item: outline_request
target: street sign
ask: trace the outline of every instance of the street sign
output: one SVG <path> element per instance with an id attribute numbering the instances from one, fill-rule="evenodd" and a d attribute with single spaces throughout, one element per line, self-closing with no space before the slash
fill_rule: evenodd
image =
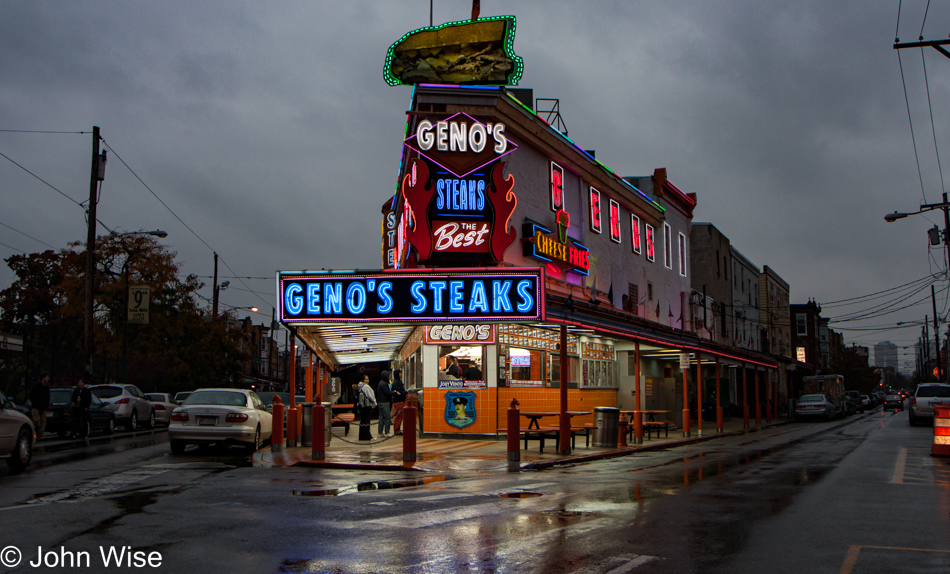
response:
<path id="1" fill-rule="evenodd" d="M 688 370 L 690 367 L 690 358 L 689 353 L 680 353 L 679 357 L 680 369 L 684 370 Z"/>
<path id="2" fill-rule="evenodd" d="M 129 286 L 128 291 L 127 319 L 128 323 L 137 324 L 149 324 L 149 310 L 150 286 Z"/>

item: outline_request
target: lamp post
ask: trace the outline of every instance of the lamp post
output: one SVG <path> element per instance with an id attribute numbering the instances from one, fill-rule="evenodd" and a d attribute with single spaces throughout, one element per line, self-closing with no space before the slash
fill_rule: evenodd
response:
<path id="1" fill-rule="evenodd" d="M 124 244 L 120 245 L 126 254 L 126 259 L 123 265 L 122 272 L 124 280 L 124 306 L 123 313 L 122 346 L 122 383 L 127 384 L 127 335 L 128 315 L 129 297 L 129 268 L 133 252 L 126 249 Z M 116 237 L 123 237 L 137 235 L 148 235 L 160 238 L 165 238 L 169 234 L 162 230 L 154 230 L 152 231 L 139 231 L 116 234 Z"/>

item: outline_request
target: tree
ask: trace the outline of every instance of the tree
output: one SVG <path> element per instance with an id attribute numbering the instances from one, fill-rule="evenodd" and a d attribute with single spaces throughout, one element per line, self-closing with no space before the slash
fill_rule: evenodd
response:
<path id="1" fill-rule="evenodd" d="M 96 259 L 96 291 L 94 301 L 94 331 L 97 353 L 97 378 L 121 381 L 126 373 L 128 381 L 146 390 L 178 391 L 205 386 L 225 386 L 238 378 L 248 357 L 241 347 L 242 333 L 237 325 L 225 320 L 213 321 L 206 306 L 200 304 L 197 292 L 203 285 L 193 274 L 180 279 L 176 255 L 145 234 L 123 235 L 111 234 L 97 238 Z M 34 348 L 43 350 L 28 367 L 33 373 L 39 364 L 65 377 L 65 383 L 81 369 L 85 252 L 83 243 L 72 243 L 66 250 L 9 257 L 6 261 L 18 278 L 10 287 L 0 292 L 0 327 L 28 338 Z M 147 285 L 150 289 L 149 324 L 126 324 L 127 285 Z"/>
<path id="2" fill-rule="evenodd" d="M 845 384 L 848 389 L 857 390 L 863 394 L 869 394 L 877 389 L 877 378 L 874 373 L 874 369 L 869 366 L 867 356 L 859 353 L 856 347 L 840 346 L 832 357 L 831 372 L 844 376 Z"/>

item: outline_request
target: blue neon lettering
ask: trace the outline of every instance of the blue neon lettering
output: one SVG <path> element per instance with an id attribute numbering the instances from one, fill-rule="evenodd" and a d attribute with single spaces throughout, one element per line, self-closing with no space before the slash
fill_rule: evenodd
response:
<path id="1" fill-rule="evenodd" d="M 472 288 L 472 292 L 468 310 L 470 314 L 476 311 L 480 311 L 485 313 L 489 312 L 484 284 L 482 281 L 477 280 L 473 282 Z"/>
<path id="2" fill-rule="evenodd" d="M 477 186 L 477 210 L 480 211 L 484 209 L 484 204 L 485 198 L 484 194 L 485 186 L 485 182 L 480 180 Z"/>
<path id="3" fill-rule="evenodd" d="M 461 210 L 468 210 L 468 199 L 467 182 L 464 180 L 460 180 L 460 193 L 459 197 L 460 201 L 459 208 Z"/>
<path id="4" fill-rule="evenodd" d="M 351 283 L 347 289 L 347 295 L 346 299 L 347 309 L 352 315 L 358 315 L 362 313 L 366 306 L 367 298 L 366 287 L 361 283 Z"/>
<path id="5" fill-rule="evenodd" d="M 425 282 L 420 280 L 412 283 L 410 290 L 415 302 L 411 307 L 411 311 L 416 314 L 424 312 L 427 306 L 427 303 L 423 291 L 425 287 Z"/>
<path id="6" fill-rule="evenodd" d="M 324 289 L 324 314 L 342 314 L 342 283 L 339 282 L 335 283 L 326 283 Z"/>
<path id="7" fill-rule="evenodd" d="M 445 180 L 439 179 L 436 184 L 437 192 L 437 199 L 436 197 L 437 205 L 437 209 L 441 209 L 445 206 L 445 201 L 443 197 L 445 190 Z"/>
<path id="8" fill-rule="evenodd" d="M 457 210 L 459 209 L 458 204 L 459 186 L 460 180 L 454 179 L 452 186 L 452 200 L 451 204 L 453 209 Z"/>
<path id="9" fill-rule="evenodd" d="M 433 293 L 433 313 L 442 313 L 442 293 L 446 286 L 446 281 L 430 281 L 429 286 Z"/>
<path id="10" fill-rule="evenodd" d="M 308 314 L 320 314 L 320 307 L 319 303 L 320 299 L 320 283 L 311 283 L 307 285 L 307 310 Z"/>
<path id="11" fill-rule="evenodd" d="M 463 295 L 462 290 L 464 286 L 464 282 L 460 281 L 451 281 L 449 284 L 450 299 L 449 300 L 450 313 L 463 313 L 465 310 L 464 305 L 462 302 Z"/>
<path id="12" fill-rule="evenodd" d="M 298 284 L 290 284 L 285 290 L 285 307 L 288 312 L 293 315 L 297 315 L 302 312 L 304 304 L 304 298 L 298 294 L 304 289 Z"/>
<path id="13" fill-rule="evenodd" d="M 517 305 L 518 312 L 525 313 L 531 310 L 534 306 L 534 298 L 531 292 L 532 282 L 529 280 L 525 279 L 518 282 L 516 290 L 522 301 L 522 302 Z"/>
<path id="14" fill-rule="evenodd" d="M 378 286 L 377 295 L 381 302 L 377 306 L 377 312 L 381 314 L 387 314 L 393 310 L 393 300 L 390 294 L 392 283 L 388 281 L 381 281 Z"/>
<path id="15" fill-rule="evenodd" d="M 511 285 L 511 281 L 496 280 L 492 282 L 493 298 L 493 312 L 512 312 L 512 307 L 509 298 L 509 293 Z"/>

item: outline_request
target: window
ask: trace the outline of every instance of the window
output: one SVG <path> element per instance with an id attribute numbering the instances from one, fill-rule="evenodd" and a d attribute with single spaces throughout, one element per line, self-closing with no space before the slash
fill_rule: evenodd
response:
<path id="1" fill-rule="evenodd" d="M 679 274 L 684 277 L 688 276 L 687 275 L 686 264 L 686 236 L 682 233 L 678 233 L 678 243 L 679 251 L 678 249 L 679 259 Z"/>
<path id="2" fill-rule="evenodd" d="M 633 253 L 640 255 L 641 251 L 640 219 L 635 215 L 631 214 L 631 243 Z"/>
<path id="3" fill-rule="evenodd" d="M 672 251 L 671 228 L 668 223 L 664 223 L 663 231 L 664 253 L 664 264 L 667 269 L 672 269 Z"/>
<path id="4" fill-rule="evenodd" d="M 563 168 L 552 162 L 551 165 L 551 174 L 550 178 L 551 182 L 551 209 L 556 212 L 564 208 L 563 187 Z"/>
<path id="5" fill-rule="evenodd" d="M 601 195 L 599 191 L 592 187 L 591 187 L 589 192 L 590 212 L 590 220 L 591 230 L 598 234 L 602 232 L 601 219 Z"/>
<path id="6" fill-rule="evenodd" d="M 653 292 L 653 286 L 652 282 L 648 282 L 647 284 L 648 292 L 648 301 L 653 301 L 654 297 Z"/>
<path id="7" fill-rule="evenodd" d="M 719 259 L 719 252 L 720 251 L 716 250 L 716 256 L 717 274 L 717 278 L 721 278 L 721 269 Z"/>
<path id="8" fill-rule="evenodd" d="M 796 334 L 802 336 L 807 336 L 807 318 L 805 314 L 796 314 Z"/>
<path id="9" fill-rule="evenodd" d="M 620 217 L 619 204 L 615 201 L 611 199 L 609 202 L 610 236 L 611 241 L 619 244 L 621 242 Z"/>
<path id="10" fill-rule="evenodd" d="M 626 310 L 634 315 L 638 315 L 639 298 L 638 285 L 632 284 L 628 284 L 628 307 Z"/>
<path id="11" fill-rule="evenodd" d="M 649 224 L 645 224 L 646 232 L 646 254 L 647 260 L 652 262 L 655 261 L 654 236 L 654 228 Z"/>

